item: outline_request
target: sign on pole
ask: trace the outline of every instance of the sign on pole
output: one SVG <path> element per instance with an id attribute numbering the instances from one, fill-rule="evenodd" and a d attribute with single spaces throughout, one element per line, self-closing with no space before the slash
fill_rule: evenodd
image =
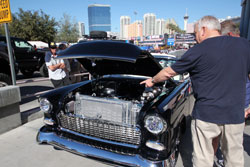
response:
<path id="1" fill-rule="evenodd" d="M 173 38 L 168 38 L 167 43 L 168 46 L 173 46 L 175 41 L 175 39 Z"/>
<path id="2" fill-rule="evenodd" d="M 14 66 L 14 62 L 12 52 L 12 50 L 10 38 L 8 26 L 8 23 L 12 21 L 12 18 L 10 9 L 9 0 L 0 0 L 0 24 L 3 23 L 4 23 L 5 29 L 6 38 L 8 50 L 9 59 L 11 70 L 12 81 L 13 85 L 16 85 L 15 70 Z"/>
<path id="3" fill-rule="evenodd" d="M 0 0 L 0 23 L 7 23 L 12 21 L 12 18 L 10 9 L 9 0 Z"/>

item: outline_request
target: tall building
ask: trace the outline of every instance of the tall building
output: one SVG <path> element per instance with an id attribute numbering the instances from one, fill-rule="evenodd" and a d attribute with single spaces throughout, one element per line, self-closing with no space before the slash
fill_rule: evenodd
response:
<path id="1" fill-rule="evenodd" d="M 188 30 L 187 29 L 187 27 L 188 19 L 189 17 L 187 13 L 187 9 L 186 8 L 186 13 L 184 17 L 184 31 Z"/>
<path id="2" fill-rule="evenodd" d="M 156 31 L 155 35 L 163 35 L 164 33 L 164 27 L 166 23 L 164 19 L 156 19 Z"/>
<path id="3" fill-rule="evenodd" d="M 88 6 L 88 14 L 89 28 L 89 32 L 94 31 L 111 31 L 111 18 L 110 5 L 93 4 Z"/>
<path id="4" fill-rule="evenodd" d="M 79 37 L 83 37 L 81 36 L 85 35 L 85 27 L 84 23 L 80 22 L 78 22 L 78 27 Z"/>
<path id="5" fill-rule="evenodd" d="M 128 39 L 138 40 L 142 39 L 143 35 L 143 31 L 141 30 L 143 30 L 142 21 L 136 20 L 138 21 L 136 21 L 128 26 Z"/>
<path id="6" fill-rule="evenodd" d="M 128 36 L 127 32 L 128 33 L 127 27 L 128 28 L 127 26 L 130 25 L 131 18 L 128 16 L 121 16 L 120 19 L 120 39 L 126 39 Z"/>
<path id="7" fill-rule="evenodd" d="M 169 24 L 174 24 L 172 25 L 178 26 L 176 22 L 173 18 L 169 19 L 166 19 L 163 31 L 163 34 L 166 34 L 164 33 L 169 34 L 173 34 L 174 32 L 174 30 L 170 29 Z"/>
<path id="8" fill-rule="evenodd" d="M 194 27 L 195 23 L 188 23 L 187 26 L 186 33 L 194 33 Z"/>
<path id="9" fill-rule="evenodd" d="M 143 19 L 144 17 L 143 31 L 143 35 L 146 36 L 155 35 L 156 21 L 156 15 L 152 13 L 146 13 L 148 14 L 144 14 Z"/>

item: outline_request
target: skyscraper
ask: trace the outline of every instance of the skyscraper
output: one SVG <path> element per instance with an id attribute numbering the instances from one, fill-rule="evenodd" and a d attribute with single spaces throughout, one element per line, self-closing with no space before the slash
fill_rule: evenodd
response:
<path id="1" fill-rule="evenodd" d="M 79 37 L 83 37 L 81 36 L 85 35 L 85 27 L 84 23 L 80 22 L 78 22 L 78 25 Z"/>
<path id="2" fill-rule="evenodd" d="M 127 26 L 131 23 L 130 22 L 131 18 L 128 16 L 121 16 L 120 19 L 120 38 L 122 39 L 126 39 L 128 36 L 127 32 L 128 33 L 127 27 L 128 28 Z"/>
<path id="3" fill-rule="evenodd" d="M 143 34 L 144 36 L 155 35 L 156 21 L 156 15 L 152 13 L 146 13 L 148 14 L 144 14 L 143 18 L 144 18 L 143 30 Z"/>
<path id="4" fill-rule="evenodd" d="M 89 32 L 94 31 L 111 31 L 111 18 L 110 5 L 93 4 L 88 6 L 88 14 L 89 28 Z"/>
<path id="5" fill-rule="evenodd" d="M 186 8 L 186 13 L 184 17 L 184 31 L 188 30 L 187 29 L 187 25 L 188 19 L 189 17 L 187 13 L 187 9 Z"/>
<path id="6" fill-rule="evenodd" d="M 128 38 L 131 39 L 135 39 L 133 40 L 138 39 L 142 39 L 143 34 L 142 33 L 142 28 L 143 30 L 142 25 L 142 21 L 138 20 L 128 26 Z"/>
<path id="7" fill-rule="evenodd" d="M 156 31 L 155 35 L 163 35 L 164 33 L 164 28 L 166 24 L 166 21 L 163 19 L 156 19 Z"/>

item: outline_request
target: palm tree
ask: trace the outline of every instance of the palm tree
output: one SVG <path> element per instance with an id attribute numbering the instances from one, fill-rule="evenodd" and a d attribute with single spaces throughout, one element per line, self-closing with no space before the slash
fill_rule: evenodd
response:
<path id="1" fill-rule="evenodd" d="M 186 32 L 182 30 L 177 26 L 171 23 L 170 23 L 166 25 L 166 28 L 170 29 L 170 34 L 175 33 L 173 32 L 182 33 Z"/>

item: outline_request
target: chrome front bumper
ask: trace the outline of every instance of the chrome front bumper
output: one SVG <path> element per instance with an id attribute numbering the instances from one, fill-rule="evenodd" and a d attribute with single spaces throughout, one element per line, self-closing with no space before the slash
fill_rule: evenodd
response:
<path id="1" fill-rule="evenodd" d="M 62 137 L 58 135 L 54 132 L 49 131 L 44 127 L 42 127 L 39 131 L 37 137 L 37 142 L 40 144 L 46 143 L 70 152 L 83 156 L 96 159 L 103 160 L 108 163 L 117 165 L 118 164 L 125 166 L 138 167 L 166 167 L 170 166 L 170 162 L 169 159 L 162 161 L 151 161 L 144 158 L 139 155 L 123 155 L 112 152 L 107 151 L 92 147 L 88 145 L 71 140 Z"/>

